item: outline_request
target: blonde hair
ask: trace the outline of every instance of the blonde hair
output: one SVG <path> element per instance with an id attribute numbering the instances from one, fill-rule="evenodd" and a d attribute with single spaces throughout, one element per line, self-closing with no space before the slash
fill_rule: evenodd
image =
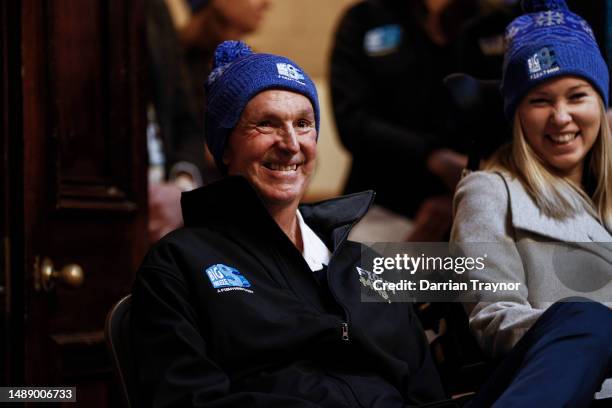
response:
<path id="1" fill-rule="evenodd" d="M 527 142 L 517 112 L 514 117 L 512 142 L 500 148 L 486 164 L 484 169 L 507 171 L 519 179 L 527 191 L 544 214 L 557 219 L 562 219 L 571 217 L 586 209 L 598 216 L 608 229 L 612 230 L 612 133 L 606 115 L 606 107 L 599 97 L 601 123 L 598 136 L 591 150 L 586 156 L 584 170 L 593 183 L 593 190 L 590 195 L 579 185 L 557 173 L 540 158 Z"/>

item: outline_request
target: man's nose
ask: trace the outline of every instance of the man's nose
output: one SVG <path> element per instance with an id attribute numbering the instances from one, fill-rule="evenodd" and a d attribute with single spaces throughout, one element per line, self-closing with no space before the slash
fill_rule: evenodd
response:
<path id="1" fill-rule="evenodd" d="M 282 149 L 293 154 L 294 154 L 300 151 L 300 147 L 298 142 L 296 130 L 291 126 L 287 126 L 282 130 L 279 145 Z"/>

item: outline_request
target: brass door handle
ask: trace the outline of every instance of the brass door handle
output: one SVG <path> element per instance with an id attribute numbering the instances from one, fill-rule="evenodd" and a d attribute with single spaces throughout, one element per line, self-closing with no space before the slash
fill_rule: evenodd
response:
<path id="1" fill-rule="evenodd" d="M 74 263 L 68 264 L 61 268 L 59 271 L 55 269 L 54 265 L 50 258 L 46 257 L 40 262 L 37 256 L 35 271 L 35 289 L 38 291 L 44 290 L 45 292 L 49 292 L 53 290 L 58 282 L 63 285 L 70 288 L 75 289 L 81 286 L 84 280 L 84 273 L 82 267 Z"/>

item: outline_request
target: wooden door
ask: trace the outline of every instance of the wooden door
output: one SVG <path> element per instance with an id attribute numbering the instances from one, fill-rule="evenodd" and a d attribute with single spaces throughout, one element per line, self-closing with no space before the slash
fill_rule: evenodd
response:
<path id="1" fill-rule="evenodd" d="M 135 272 L 148 246 L 146 234 L 146 148 L 143 88 L 145 74 L 142 0 L 12 0 L 3 6 L 3 15 L 12 21 L 4 37 L 6 48 L 14 51 L 6 65 L 9 77 L 5 83 L 18 82 L 19 86 L 3 91 L 4 99 L 18 100 L 20 106 L 12 112 L 15 130 L 8 130 L 10 157 L 6 160 L 11 177 L 22 180 L 3 201 L 6 211 L 5 223 L 11 223 L 11 213 L 16 214 L 15 226 L 9 228 L 11 267 L 6 269 L 7 289 L 5 320 L 10 331 L 5 348 L 11 367 L 6 377 L 13 384 L 49 386 L 76 386 L 77 404 L 68 403 L 64 406 L 101 407 L 118 406 L 111 368 L 103 337 L 105 316 L 113 303 L 130 290 Z M 59 279 L 47 285 L 40 275 L 43 267 L 51 262 L 57 272 L 70 263 L 82 267 L 83 281 L 79 288 L 70 288 Z M 77 283 L 74 277 L 64 279 L 69 283 Z M 18 75 L 9 75 L 18 66 Z"/>

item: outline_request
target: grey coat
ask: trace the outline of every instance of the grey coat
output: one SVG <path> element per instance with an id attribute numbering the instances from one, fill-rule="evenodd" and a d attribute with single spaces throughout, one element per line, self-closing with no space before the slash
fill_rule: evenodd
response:
<path id="1" fill-rule="evenodd" d="M 458 243 L 468 255 L 481 256 L 484 250 L 487 254 L 486 268 L 471 275 L 470 279 L 477 279 L 487 282 L 520 282 L 519 290 L 505 293 L 502 299 L 484 301 L 482 293 L 473 293 L 476 303 L 466 304 L 471 328 L 483 350 L 493 356 L 503 355 L 510 350 L 550 304 L 557 300 L 571 296 L 580 296 L 607 303 L 612 301 L 612 235 L 593 213 L 587 210 L 569 219 L 554 219 L 542 214 L 521 183 L 507 173 L 480 171 L 466 176 L 458 185 L 454 203 L 455 218 L 450 240 Z M 475 245 L 469 243 L 490 243 Z"/>

